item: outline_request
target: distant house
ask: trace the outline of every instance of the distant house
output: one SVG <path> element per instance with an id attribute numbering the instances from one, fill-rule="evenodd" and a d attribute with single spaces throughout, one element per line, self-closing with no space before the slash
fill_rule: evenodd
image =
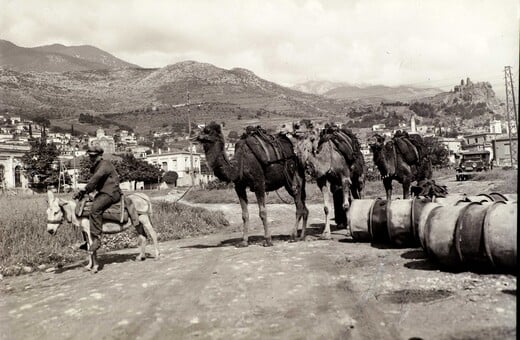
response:
<path id="1" fill-rule="evenodd" d="M 495 164 L 499 166 L 511 166 L 511 157 L 513 161 L 513 165 L 518 165 L 518 137 L 514 136 L 511 140 L 511 144 L 508 137 L 502 137 L 492 140 L 492 147 L 493 153 L 495 160 Z"/>
<path id="2" fill-rule="evenodd" d="M 456 159 L 458 154 L 462 151 L 462 139 L 456 138 L 441 137 L 437 139 L 441 144 L 445 145 L 449 152 L 449 161 L 454 164 L 456 163 Z"/>
<path id="3" fill-rule="evenodd" d="M 383 131 L 386 127 L 386 125 L 384 124 L 376 124 L 372 126 L 372 131 L 377 132 Z"/>
<path id="4" fill-rule="evenodd" d="M 102 148 L 103 148 L 105 154 L 111 154 L 115 153 L 115 142 L 113 137 L 105 135 L 105 131 L 101 128 L 99 128 L 96 132 L 96 137 L 93 137 L 89 138 L 88 145 L 91 146 L 98 146 Z"/>
<path id="5" fill-rule="evenodd" d="M 147 155 L 145 161 L 161 168 L 164 172 L 171 171 L 175 171 L 178 175 L 177 185 L 182 186 L 187 186 L 192 185 L 190 173 L 190 169 L 193 169 L 195 183 L 192 184 L 199 185 L 205 182 L 204 181 L 201 175 L 201 154 L 197 153 L 192 153 L 193 161 L 193 168 L 191 165 L 191 157 L 189 151 L 178 150 L 163 152 L 160 149 L 159 152 Z"/>

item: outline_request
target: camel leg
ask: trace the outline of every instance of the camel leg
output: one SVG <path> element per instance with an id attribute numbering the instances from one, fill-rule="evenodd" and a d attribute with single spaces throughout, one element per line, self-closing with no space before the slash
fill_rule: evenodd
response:
<path id="1" fill-rule="evenodd" d="M 298 185 L 291 187 L 287 185 L 285 187 L 287 191 L 293 198 L 295 203 L 296 209 L 296 218 L 294 226 L 290 237 L 290 242 L 295 242 L 297 238 L 297 233 L 299 222 L 302 221 L 302 232 L 300 236 L 300 240 L 304 240 L 306 235 L 306 229 L 308 217 L 308 210 L 305 204 L 305 182 L 303 178 L 296 176 L 292 182 L 298 183 Z"/>
<path id="2" fill-rule="evenodd" d="M 268 223 L 267 217 L 267 213 L 265 203 L 265 192 L 263 191 L 256 191 L 255 194 L 257 199 L 259 210 L 259 215 L 264 227 L 264 244 L 262 244 L 266 247 L 271 246 L 273 246 L 272 239 Z"/>
<path id="3" fill-rule="evenodd" d="M 383 184 L 386 192 L 386 196 L 387 202 L 389 202 L 391 201 L 392 191 L 392 179 L 386 178 L 383 180 Z"/>
<path id="4" fill-rule="evenodd" d="M 342 183 L 343 195 L 344 199 L 343 204 L 343 208 L 346 212 L 349 208 L 350 204 L 350 190 L 351 182 L 350 178 L 346 176 L 342 176 L 342 180 L 341 178 Z"/>
<path id="5" fill-rule="evenodd" d="M 235 186 L 235 190 L 238 196 L 242 212 L 242 216 L 243 226 L 242 224 L 243 239 L 241 243 L 236 246 L 240 247 L 248 247 L 248 231 L 249 223 L 248 202 L 247 195 L 245 187 L 241 187 Z"/>
<path id="6" fill-rule="evenodd" d="M 140 215 L 139 218 L 140 221 L 143 225 L 145 229 L 147 234 L 151 237 L 152 241 L 155 251 L 155 259 L 158 260 L 160 256 L 160 253 L 158 247 L 158 239 L 156 231 L 155 231 L 151 222 L 151 217 L 148 215 Z"/>
<path id="7" fill-rule="evenodd" d="M 403 199 L 407 199 L 409 197 L 410 193 L 410 187 L 411 183 L 410 179 L 406 178 L 404 178 L 402 183 L 403 193 Z"/>
<path id="8" fill-rule="evenodd" d="M 317 181 L 320 191 L 321 191 L 324 203 L 325 225 L 324 229 L 321 236 L 322 239 L 331 239 L 331 232 L 330 227 L 329 214 L 331 210 L 331 204 L 330 189 L 326 180 L 327 179 L 320 179 Z"/>

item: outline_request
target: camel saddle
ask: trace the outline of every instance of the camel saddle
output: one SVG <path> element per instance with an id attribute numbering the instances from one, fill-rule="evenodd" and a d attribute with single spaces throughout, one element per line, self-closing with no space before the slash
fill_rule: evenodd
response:
<path id="1" fill-rule="evenodd" d="M 294 156 L 291 148 L 284 148 L 283 144 L 293 145 L 288 138 L 282 134 L 274 135 L 269 134 L 259 126 L 249 126 L 246 128 L 246 132 L 242 137 L 248 146 L 260 162 L 265 166 L 281 161 L 286 160 Z"/>
<path id="2" fill-rule="evenodd" d="M 418 147 L 407 138 L 405 137 L 399 137 L 393 139 L 395 145 L 398 150 L 402 155 L 404 159 L 407 163 L 412 165 L 414 164 L 418 164 L 420 160 L 420 156 L 419 152 Z"/>
<path id="3" fill-rule="evenodd" d="M 343 131 L 337 127 L 328 127 L 324 132 L 320 139 L 318 147 L 325 142 L 331 140 L 349 164 L 355 161 L 355 157 L 353 143 L 352 139 Z"/>
<path id="4" fill-rule="evenodd" d="M 129 218 L 129 215 L 126 208 L 128 199 L 125 195 L 121 195 L 121 200 L 118 202 L 113 204 L 103 212 L 103 219 L 123 224 L 128 222 Z M 87 194 L 85 198 L 84 198 L 77 204 L 75 212 L 78 217 L 89 217 L 91 210 L 93 201 Z"/>

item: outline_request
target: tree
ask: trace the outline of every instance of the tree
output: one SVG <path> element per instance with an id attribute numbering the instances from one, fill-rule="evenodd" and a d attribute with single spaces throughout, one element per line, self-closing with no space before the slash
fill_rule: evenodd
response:
<path id="1" fill-rule="evenodd" d="M 437 138 L 425 138 L 423 139 L 427 154 L 429 155 L 432 165 L 432 166 L 443 167 L 447 167 L 449 163 L 449 151 L 447 147 L 436 139 Z"/>
<path id="2" fill-rule="evenodd" d="M 58 183 L 59 173 L 59 165 L 57 165 L 58 161 L 59 151 L 53 143 L 48 144 L 39 140 L 31 140 L 31 149 L 21 157 L 28 175 L 31 187 L 43 189 L 48 185 L 55 185 Z"/>
<path id="3" fill-rule="evenodd" d="M 159 168 L 142 160 L 135 158 L 133 154 L 127 154 L 122 157 L 122 160 L 115 163 L 116 170 L 120 176 L 121 181 L 135 181 L 134 186 L 134 191 L 138 181 L 142 181 L 146 183 L 156 183 L 162 176 L 162 170 Z"/>
<path id="4" fill-rule="evenodd" d="M 233 130 L 229 132 L 228 137 L 229 140 L 238 140 L 239 138 L 239 133 Z"/>
<path id="5" fill-rule="evenodd" d="M 179 177 L 177 172 L 173 171 L 168 171 L 163 175 L 162 179 L 164 182 L 170 185 L 176 185 L 178 177 Z"/>

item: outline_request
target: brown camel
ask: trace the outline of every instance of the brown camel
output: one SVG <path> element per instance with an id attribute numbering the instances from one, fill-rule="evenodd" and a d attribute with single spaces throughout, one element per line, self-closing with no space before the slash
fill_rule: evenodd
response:
<path id="1" fill-rule="evenodd" d="M 412 136 L 398 131 L 391 140 L 385 142 L 385 138 L 379 135 L 374 135 L 375 140 L 370 146 L 373 156 L 374 163 L 378 168 L 382 177 L 383 184 L 385 189 L 387 202 L 391 202 L 392 190 L 392 181 L 395 180 L 402 184 L 403 190 L 403 199 L 408 198 L 410 193 L 410 186 L 413 181 L 421 182 L 431 179 L 432 175 L 431 162 L 422 145 L 422 140 L 420 136 L 416 135 L 412 138 Z M 410 147 L 409 141 L 412 145 Z"/>
<path id="2" fill-rule="evenodd" d="M 295 147 L 297 156 L 301 164 L 304 165 L 308 173 L 315 178 L 324 200 L 325 225 L 321 238 L 327 239 L 331 238 L 330 225 L 328 215 L 331 208 L 331 192 L 334 204 L 335 220 L 339 228 L 346 223 L 346 212 L 349 207 L 351 194 L 354 198 L 361 198 L 363 186 L 364 166 L 364 162 L 360 153 L 361 161 L 349 162 L 339 150 L 333 139 L 327 133 L 327 127 L 319 138 L 310 121 L 304 121 L 293 125 L 293 133 L 297 141 Z M 359 151 L 359 143 L 356 146 Z"/>
<path id="3" fill-rule="evenodd" d="M 247 187 L 255 193 L 259 209 L 259 215 L 263 223 L 265 236 L 264 246 L 272 246 L 271 235 L 268 224 L 265 202 L 265 193 L 284 187 L 293 198 L 296 205 L 296 220 L 291 236 L 291 241 L 296 241 L 297 231 L 300 220 L 302 220 L 302 230 L 300 238 L 304 240 L 308 214 L 308 210 L 305 204 L 305 188 L 304 171 L 297 161 L 291 141 L 283 135 L 272 136 L 285 155 L 292 155 L 266 164 L 262 162 L 256 155 L 247 142 L 247 137 L 243 136 L 235 145 L 235 151 L 234 158 L 230 161 L 227 157 L 224 150 L 225 141 L 219 124 L 212 122 L 206 126 L 196 138 L 203 146 L 208 164 L 213 171 L 216 177 L 225 182 L 233 182 L 242 209 L 243 231 L 243 239 L 239 246 L 248 246 L 249 215 L 248 210 Z"/>

